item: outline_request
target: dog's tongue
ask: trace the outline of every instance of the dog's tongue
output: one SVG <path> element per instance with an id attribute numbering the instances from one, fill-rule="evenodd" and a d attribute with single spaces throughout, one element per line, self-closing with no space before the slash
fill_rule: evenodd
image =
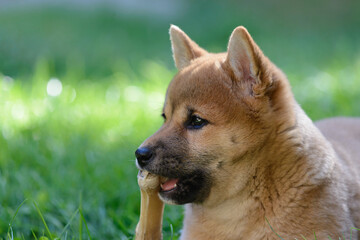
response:
<path id="1" fill-rule="evenodd" d="M 167 191 L 171 190 L 175 188 L 177 183 L 180 180 L 178 179 L 171 179 L 167 180 L 164 184 L 163 182 L 161 185 L 162 190 Z"/>

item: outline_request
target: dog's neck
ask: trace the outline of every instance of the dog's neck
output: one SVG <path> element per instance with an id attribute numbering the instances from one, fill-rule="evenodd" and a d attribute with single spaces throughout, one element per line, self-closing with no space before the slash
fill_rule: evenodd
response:
<path id="1" fill-rule="evenodd" d="M 226 177 L 222 183 L 218 183 L 213 189 L 207 201 L 202 204 L 189 204 L 186 208 L 184 232 L 184 237 L 189 228 L 196 225 L 197 231 L 193 229 L 189 232 L 201 234 L 197 238 L 190 239 L 205 239 L 206 233 L 223 235 L 221 226 L 212 226 L 216 223 L 224 223 L 226 229 L 233 225 L 234 232 L 238 232 L 241 240 L 248 232 L 249 239 L 260 239 L 264 236 L 272 233 L 264 218 L 276 225 L 276 218 L 285 218 L 288 213 L 281 210 L 287 205 L 296 207 L 296 201 L 308 196 L 307 193 L 320 186 L 328 179 L 334 167 L 334 153 L 332 148 L 319 131 L 299 106 L 294 101 L 294 122 L 277 128 L 276 132 L 272 133 L 270 141 L 251 157 L 239 163 L 235 166 L 230 166 L 234 175 Z M 227 194 L 221 194 L 217 194 L 217 188 L 223 193 L 225 188 L 229 190 Z M 223 213 L 225 209 L 229 213 Z M 261 229 L 258 233 L 256 229 Z M 206 229 L 215 229 L 210 231 Z"/>

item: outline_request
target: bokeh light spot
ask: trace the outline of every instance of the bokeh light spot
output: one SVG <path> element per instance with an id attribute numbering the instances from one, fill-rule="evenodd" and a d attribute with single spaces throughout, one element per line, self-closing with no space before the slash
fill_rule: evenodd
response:
<path id="1" fill-rule="evenodd" d="M 60 95 L 62 91 L 62 84 L 60 80 L 56 78 L 52 78 L 48 81 L 47 86 L 47 91 L 48 95 L 55 97 Z"/>
<path id="2" fill-rule="evenodd" d="M 2 83 L 3 90 L 8 91 L 11 89 L 14 84 L 14 82 L 13 78 L 12 78 L 8 76 L 4 76 L 3 79 L 3 85 Z"/>
<path id="3" fill-rule="evenodd" d="M 106 91 L 106 93 L 105 98 L 107 103 L 117 103 L 119 101 L 120 97 L 120 90 L 116 87 L 113 86 L 109 87 Z"/>
<path id="4" fill-rule="evenodd" d="M 136 102 L 140 101 L 143 95 L 143 94 L 142 90 L 138 87 L 134 86 L 128 86 L 127 88 L 126 86 L 124 93 L 126 101 L 131 102 Z"/>
<path id="5" fill-rule="evenodd" d="M 11 112 L 13 118 L 17 120 L 20 120 L 24 118 L 25 116 L 25 108 L 22 104 L 18 103 L 17 103 L 13 105 Z"/>

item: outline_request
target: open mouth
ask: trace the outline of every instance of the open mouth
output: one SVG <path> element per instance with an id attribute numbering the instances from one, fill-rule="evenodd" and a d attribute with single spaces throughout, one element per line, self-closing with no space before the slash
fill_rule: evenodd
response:
<path id="1" fill-rule="evenodd" d="M 160 189 L 161 187 L 161 192 L 169 192 L 175 190 L 177 188 L 179 180 L 178 178 L 171 178 L 173 179 L 163 177 L 161 178 L 161 182 Z"/>
<path id="2" fill-rule="evenodd" d="M 167 203 L 172 204 L 184 204 L 194 202 L 200 202 L 204 200 L 208 194 L 210 187 L 210 183 L 207 179 L 205 173 L 202 171 L 196 171 L 180 176 L 177 173 L 172 176 L 165 176 L 158 173 L 151 173 L 160 177 L 160 188 L 159 195 L 161 200 Z"/>

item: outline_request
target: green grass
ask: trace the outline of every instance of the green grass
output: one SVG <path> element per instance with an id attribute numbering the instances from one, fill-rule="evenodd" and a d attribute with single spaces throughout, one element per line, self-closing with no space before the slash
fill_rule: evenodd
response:
<path id="1" fill-rule="evenodd" d="M 64 89 L 59 97 L 48 96 L 46 91 L 47 83 L 51 76 L 47 74 L 48 65 L 44 62 L 39 62 L 34 72 L 34 81 L 21 81 L 7 79 L 0 84 L 1 120 L 2 132 L 0 143 L 6 151 L 1 152 L 0 184 L 2 193 L 0 197 L 2 208 L 0 212 L 0 235 L 5 236 L 8 224 L 18 204 L 26 197 L 38 203 L 38 208 L 25 203 L 20 209 L 12 224 L 13 233 L 22 233 L 29 238 L 33 231 L 37 236 L 41 235 L 44 228 L 43 221 L 36 212 L 40 209 L 49 227 L 49 231 L 56 236 L 66 225 L 74 212 L 78 210 L 83 213 L 81 220 L 72 222 L 67 231 L 73 237 L 81 228 L 81 224 L 85 223 L 82 236 L 88 235 L 88 230 L 95 239 L 108 238 L 124 238 L 133 234 L 139 212 L 139 197 L 133 153 L 139 143 L 149 135 L 155 127 L 161 124 L 160 114 L 166 83 L 174 73 L 154 62 L 144 62 L 143 69 L 147 72 L 146 76 L 137 76 L 147 83 L 140 84 L 140 80 L 135 78 L 135 73 L 131 78 L 124 74 L 133 75 L 131 70 L 115 73 L 111 78 L 96 82 L 74 82 L 66 75 L 60 79 Z M 172 214 L 165 218 L 164 226 L 170 229 L 170 223 L 180 221 L 181 216 Z M 161 75 L 164 81 L 158 80 Z M 85 219 L 88 223 L 86 228 Z M 79 214 L 75 217 L 80 218 Z"/>
<path id="2" fill-rule="evenodd" d="M 134 162 L 134 152 L 138 145 L 162 124 L 160 115 L 166 87 L 176 71 L 171 60 L 168 28 L 170 23 L 178 24 L 203 46 L 214 51 L 223 51 L 233 28 L 238 25 L 245 25 L 268 56 L 283 69 L 289 77 L 297 100 L 313 119 L 337 115 L 360 116 L 360 36 L 355 8 L 351 8 L 344 14 L 340 8 L 337 12 L 340 16 L 328 15 L 328 5 L 321 6 L 324 12 L 320 21 L 311 22 L 308 18 L 302 16 L 299 6 L 287 6 L 289 12 L 283 13 L 279 7 L 259 4 L 242 6 L 229 3 L 219 5 L 216 1 L 209 1 L 206 10 L 202 10 L 202 1 L 169 19 L 146 16 L 131 16 L 106 9 L 94 10 L 76 10 L 48 8 L 15 9 L 10 11 L 0 11 L 0 196 L 0 239 L 131 239 L 139 216 L 140 196 L 136 180 L 137 171 Z M 182 221 L 182 206 L 166 206 L 164 220 L 164 239 L 178 239 Z M 62 84 L 62 93 L 56 97 L 47 95 L 47 84 L 51 78 L 58 78 Z M 319 17 L 306 8 L 300 6 L 308 16 Z"/>

